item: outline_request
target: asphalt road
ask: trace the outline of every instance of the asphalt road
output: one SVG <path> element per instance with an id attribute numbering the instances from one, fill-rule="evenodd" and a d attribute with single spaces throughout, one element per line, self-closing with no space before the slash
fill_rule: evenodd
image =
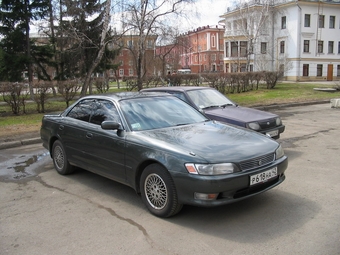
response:
<path id="1" fill-rule="evenodd" d="M 156 218 L 149 213 L 132 189 L 85 171 L 79 171 L 69 176 L 60 176 L 53 169 L 52 162 L 40 144 L 23 146 L 0 151 L 0 254 L 158 254 L 212 255 L 217 254 L 279 254 L 340 255 L 340 174 L 338 161 L 340 145 L 340 109 L 331 109 L 329 103 L 309 106 L 294 107 L 271 110 L 282 116 L 286 129 L 280 140 L 289 159 L 285 182 L 270 191 L 241 202 L 215 208 L 202 208 L 187 206 L 177 216 L 167 219 Z"/>

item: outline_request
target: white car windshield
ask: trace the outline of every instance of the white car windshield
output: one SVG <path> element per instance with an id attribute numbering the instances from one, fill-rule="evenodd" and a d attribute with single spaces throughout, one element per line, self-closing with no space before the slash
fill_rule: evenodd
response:
<path id="1" fill-rule="evenodd" d="M 208 119 L 202 114 L 181 100 L 175 97 L 170 96 L 168 97 L 153 97 L 137 98 L 121 101 L 121 108 L 128 123 L 132 131 L 137 131 L 148 130 L 176 126 L 185 125 L 207 121 Z"/>
<path id="2" fill-rule="evenodd" d="M 214 89 L 200 89 L 198 90 L 193 90 L 187 91 L 187 93 L 196 106 L 202 109 L 213 107 L 224 107 L 230 105 L 235 105 L 234 103 L 218 91 Z"/>

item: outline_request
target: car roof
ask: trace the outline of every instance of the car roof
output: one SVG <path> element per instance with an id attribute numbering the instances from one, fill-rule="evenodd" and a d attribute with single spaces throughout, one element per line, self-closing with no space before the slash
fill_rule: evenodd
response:
<path id="1" fill-rule="evenodd" d="M 87 98 L 94 99 L 110 99 L 115 101 L 126 100 L 124 99 L 140 98 L 160 96 L 171 96 L 167 93 L 165 93 L 142 91 L 144 92 L 126 92 L 110 93 L 106 94 L 90 95 L 84 97 L 81 99 L 89 99 Z"/>
<path id="2" fill-rule="evenodd" d="M 186 91 L 195 90 L 210 89 L 214 89 L 210 87 L 196 86 L 170 86 L 168 87 L 163 87 L 147 88 L 142 90 L 142 92 L 147 91 Z"/>

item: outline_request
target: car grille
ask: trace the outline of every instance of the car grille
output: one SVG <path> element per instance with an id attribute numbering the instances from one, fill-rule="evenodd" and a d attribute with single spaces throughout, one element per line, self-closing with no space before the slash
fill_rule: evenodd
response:
<path id="1" fill-rule="evenodd" d="M 246 171 L 263 166 L 272 162 L 275 160 L 275 154 L 273 153 L 265 155 L 245 161 L 244 161 L 240 163 L 241 171 Z"/>
<path id="2" fill-rule="evenodd" d="M 262 130 L 265 130 L 276 127 L 276 119 L 271 119 L 266 121 L 260 122 L 259 123 L 259 124 Z"/>

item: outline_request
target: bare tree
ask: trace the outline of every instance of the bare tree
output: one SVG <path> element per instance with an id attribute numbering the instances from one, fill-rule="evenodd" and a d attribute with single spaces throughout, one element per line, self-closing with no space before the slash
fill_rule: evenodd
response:
<path id="1" fill-rule="evenodd" d="M 124 9 L 127 13 L 124 22 L 122 26 L 138 37 L 136 48 L 135 63 L 137 75 L 137 85 L 139 90 L 143 88 L 142 82 L 147 68 L 144 64 L 145 57 L 145 53 L 147 46 L 147 41 L 150 36 L 157 35 L 160 28 L 170 27 L 168 20 L 172 16 L 177 16 L 182 14 L 181 9 L 185 4 L 193 3 L 195 0 L 163 0 L 159 1 L 151 0 L 137 0 L 133 1 L 128 1 L 124 2 Z"/>
<path id="2" fill-rule="evenodd" d="M 177 69 L 178 61 L 178 52 L 173 52 L 180 47 L 180 39 L 178 29 L 170 27 L 167 27 L 162 29 L 158 37 L 158 44 L 156 50 L 155 60 L 157 71 L 159 71 L 162 76 L 166 75 L 168 70 L 173 70 Z"/>
<path id="3" fill-rule="evenodd" d="M 253 1 L 239 0 L 234 2 L 234 9 L 230 12 L 234 14 L 232 20 L 226 20 L 226 28 L 230 34 L 229 36 L 231 43 L 230 47 L 231 51 L 231 55 L 234 59 L 235 65 L 239 71 L 244 59 L 246 59 L 245 71 L 249 71 L 251 60 L 255 60 L 258 53 L 256 48 L 259 44 L 259 40 L 272 35 L 270 27 L 273 23 L 273 16 L 276 11 L 277 10 L 273 7 L 272 0 L 259 0 Z M 268 48 L 264 49 L 268 52 Z"/>

